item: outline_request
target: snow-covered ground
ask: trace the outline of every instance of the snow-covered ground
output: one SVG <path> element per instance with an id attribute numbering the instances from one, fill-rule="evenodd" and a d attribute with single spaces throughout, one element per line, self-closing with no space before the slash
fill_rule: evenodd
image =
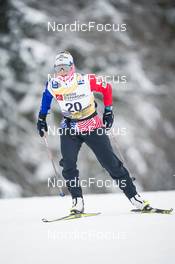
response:
<path id="1" fill-rule="evenodd" d="M 123 194 L 108 194 L 104 195 L 89 195 L 85 196 L 86 212 L 102 212 L 100 216 L 79 219 L 70 221 L 66 221 L 51 223 L 44 223 L 40 220 L 44 217 L 60 217 L 66 214 L 71 202 L 69 197 L 54 197 L 15 199 L 5 199 L 0 201 L 0 263 L 5 264 L 36 264 L 40 263 L 45 264 L 52 264 L 69 263 L 84 264 L 101 263 L 136 264 L 140 263 L 145 264 L 169 264 L 174 263 L 175 255 L 174 244 L 175 246 L 175 214 L 169 215 L 147 215 L 135 214 L 130 212 L 131 207 L 130 204 Z M 167 208 L 175 206 L 175 191 L 164 192 L 144 193 L 144 197 L 152 202 L 154 206 Z"/>

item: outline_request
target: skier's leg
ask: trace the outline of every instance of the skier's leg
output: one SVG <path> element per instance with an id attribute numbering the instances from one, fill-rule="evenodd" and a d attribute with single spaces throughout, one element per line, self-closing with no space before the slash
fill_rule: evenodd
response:
<path id="1" fill-rule="evenodd" d="M 71 193 L 72 198 L 82 197 L 82 190 L 79 184 L 79 172 L 77 168 L 77 159 L 80 148 L 82 144 L 82 142 L 80 138 L 76 136 L 72 136 L 67 133 L 63 133 L 60 137 L 61 141 L 61 147 L 62 159 L 59 164 L 63 167 L 62 174 L 65 180 L 66 180 L 66 184 L 70 193 Z"/>
<path id="2" fill-rule="evenodd" d="M 109 173 L 114 180 L 118 180 L 120 189 L 124 192 L 126 196 L 130 199 L 136 195 L 137 193 L 135 185 L 134 185 L 132 180 L 127 169 L 123 166 L 123 164 L 114 153 L 110 142 L 109 138 L 104 132 L 99 134 L 97 129 L 95 131 L 86 136 L 85 136 L 84 140 L 87 145 L 92 149 L 97 158 L 101 164 Z"/>

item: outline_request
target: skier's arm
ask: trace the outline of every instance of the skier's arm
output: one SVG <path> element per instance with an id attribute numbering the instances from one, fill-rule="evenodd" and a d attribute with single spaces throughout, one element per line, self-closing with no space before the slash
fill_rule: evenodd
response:
<path id="1" fill-rule="evenodd" d="M 103 100 L 105 108 L 104 111 L 103 118 L 103 122 L 107 129 L 110 129 L 112 126 L 114 119 L 114 117 L 112 109 L 112 88 L 110 84 L 105 82 L 104 83 L 102 79 L 98 79 L 94 74 L 90 74 L 89 76 L 91 91 L 96 92 L 98 92 L 103 94 Z"/>
<path id="2" fill-rule="evenodd" d="M 44 131 L 48 131 L 46 119 L 47 114 L 50 108 L 53 96 L 50 93 L 47 88 L 48 86 L 48 81 L 46 84 L 45 91 L 43 92 L 41 104 L 39 115 L 38 117 L 37 128 L 40 135 L 42 138 L 44 135 Z"/>
<path id="3" fill-rule="evenodd" d="M 90 82 L 91 91 L 101 93 L 103 96 L 103 101 L 105 108 L 112 107 L 112 88 L 110 83 L 103 82 L 103 80 L 95 76 L 95 74 L 89 74 L 89 78 Z"/>
<path id="4" fill-rule="evenodd" d="M 48 81 L 46 84 L 45 91 L 43 92 L 41 104 L 39 115 L 40 114 L 44 116 L 47 116 L 47 114 L 50 109 L 51 104 L 53 96 L 52 95 L 48 90 L 47 87 L 48 89 Z"/>

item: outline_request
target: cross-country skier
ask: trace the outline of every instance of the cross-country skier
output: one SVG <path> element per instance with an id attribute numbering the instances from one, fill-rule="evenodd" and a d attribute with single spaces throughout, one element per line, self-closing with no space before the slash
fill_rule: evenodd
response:
<path id="1" fill-rule="evenodd" d="M 113 151 L 109 138 L 105 132 L 105 129 L 111 129 L 114 119 L 112 108 L 112 90 L 111 85 L 100 80 L 93 74 L 82 74 L 75 72 L 75 68 L 73 58 L 69 52 L 65 51 L 59 53 L 56 57 L 54 66 L 55 72 L 55 76 L 46 83 L 45 91 L 43 93 L 41 106 L 38 119 L 37 126 L 40 136 L 43 137 L 45 130 L 47 133 L 47 128 L 46 117 L 50 108 L 53 96 L 59 104 L 63 117 L 60 127 L 64 133 L 60 133 L 62 158 L 60 165 L 63 167 L 62 174 L 67 184 L 68 189 L 71 194 L 73 203 L 72 204 L 71 212 L 79 213 L 84 211 L 84 204 L 81 186 L 78 184 L 79 180 L 79 172 L 77 168 L 77 157 L 82 144 L 85 143 L 89 146 L 96 156 L 101 165 L 105 168 L 113 179 L 119 182 L 125 181 L 125 184 L 119 184 L 120 188 L 135 207 L 142 210 L 149 206 L 148 202 L 143 200 L 141 196 L 137 193 L 136 188 L 130 176 L 128 171 Z M 102 93 L 103 97 L 104 108 L 103 121 L 99 116 L 96 110 L 96 104 L 94 100 L 93 92 Z M 76 185 L 71 186 L 71 180 L 76 181 Z M 100 128 L 100 134 L 98 132 Z"/>

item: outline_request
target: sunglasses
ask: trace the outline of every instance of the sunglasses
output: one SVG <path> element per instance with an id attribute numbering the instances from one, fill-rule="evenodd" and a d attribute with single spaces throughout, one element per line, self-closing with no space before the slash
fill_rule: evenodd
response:
<path id="1" fill-rule="evenodd" d="M 64 71 L 69 72 L 71 68 L 71 65 L 54 65 L 55 72 L 60 72 L 63 68 Z"/>

